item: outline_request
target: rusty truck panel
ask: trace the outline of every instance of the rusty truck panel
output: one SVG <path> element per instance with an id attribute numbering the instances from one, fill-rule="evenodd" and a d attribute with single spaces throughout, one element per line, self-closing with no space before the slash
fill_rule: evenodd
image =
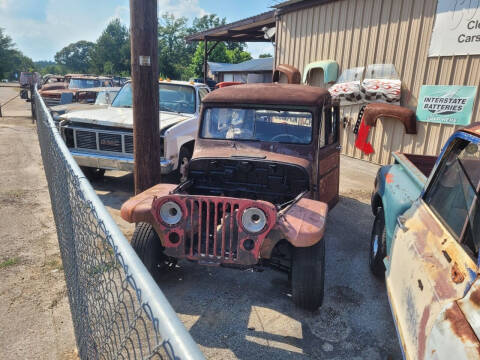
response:
<path id="1" fill-rule="evenodd" d="M 392 302 L 396 311 L 397 325 L 406 349 L 406 357 L 410 359 L 425 359 L 427 340 L 442 310 L 456 300 L 461 299 L 468 290 L 476 278 L 477 265 L 465 252 L 459 244 L 436 218 L 422 200 L 418 200 L 405 214 L 402 226 L 404 230 L 398 228 L 392 244 L 392 256 L 386 278 L 387 285 Z M 416 353 L 411 353 L 412 349 L 416 349 Z"/>

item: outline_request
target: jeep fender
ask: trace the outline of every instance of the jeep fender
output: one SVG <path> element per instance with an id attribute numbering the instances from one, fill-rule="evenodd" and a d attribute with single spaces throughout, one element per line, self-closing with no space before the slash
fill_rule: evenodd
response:
<path id="1" fill-rule="evenodd" d="M 278 214 L 276 226 L 270 232 L 265 240 L 261 249 L 261 257 L 270 259 L 272 250 L 280 240 L 285 239 L 291 244 L 296 247 L 309 247 L 314 245 L 323 239 L 326 223 L 326 219 L 328 211 L 328 204 L 326 203 L 306 198 L 303 198 L 289 208 L 286 212 Z"/>

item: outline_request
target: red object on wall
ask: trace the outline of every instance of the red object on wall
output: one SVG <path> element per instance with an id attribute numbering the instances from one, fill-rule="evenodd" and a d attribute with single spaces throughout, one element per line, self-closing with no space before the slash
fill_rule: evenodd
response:
<path id="1" fill-rule="evenodd" d="M 372 146 L 368 141 L 368 137 L 371 127 L 365 123 L 364 119 L 362 119 L 355 143 L 355 147 L 361 150 L 364 154 L 368 155 L 375 152 Z"/>

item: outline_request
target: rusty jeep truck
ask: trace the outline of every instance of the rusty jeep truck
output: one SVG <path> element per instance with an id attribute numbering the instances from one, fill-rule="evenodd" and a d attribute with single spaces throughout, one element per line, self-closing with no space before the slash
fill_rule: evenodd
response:
<path id="1" fill-rule="evenodd" d="M 434 157 L 395 153 L 395 164 L 380 168 L 375 183 L 375 191 L 371 201 L 375 218 L 372 231 L 370 258 L 371 270 L 377 275 L 385 276 L 388 296 L 404 356 L 408 359 L 480 359 L 480 285 L 479 270 L 480 224 L 479 194 L 480 188 L 480 123 L 474 123 L 469 127 L 459 130 L 450 137 L 438 158 Z"/>
<path id="2" fill-rule="evenodd" d="M 284 84 L 245 84 L 218 89 L 206 96 L 203 101 L 200 124 L 192 158 L 188 166 L 186 180 L 178 185 L 159 184 L 130 199 L 122 206 L 121 215 L 126 221 L 137 224 L 131 243 L 149 270 L 155 273 L 160 263 L 185 259 L 208 265 L 217 265 L 246 268 L 261 265 L 268 265 L 287 272 L 291 281 L 293 302 L 298 306 L 313 311 L 321 305 L 324 291 L 325 245 L 323 238 L 328 208 L 334 206 L 338 200 L 339 176 L 339 108 L 331 103 L 331 97 L 326 90 L 309 86 Z"/>

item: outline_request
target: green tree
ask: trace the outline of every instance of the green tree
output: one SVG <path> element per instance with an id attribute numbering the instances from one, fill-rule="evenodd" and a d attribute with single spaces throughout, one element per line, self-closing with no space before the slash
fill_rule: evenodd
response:
<path id="1" fill-rule="evenodd" d="M 242 50 L 240 48 L 236 48 L 232 50 L 227 49 L 226 52 L 227 56 L 229 60 L 228 62 L 231 63 L 240 63 L 252 59 L 252 57 L 250 53 Z"/>
<path id="2" fill-rule="evenodd" d="M 31 59 L 15 48 L 15 45 L 11 37 L 7 35 L 4 31 L 4 29 L 0 28 L 0 76 L 3 80 L 3 78 L 13 79 L 16 72 L 19 75 L 21 71 L 31 71 L 35 69 L 35 65 Z"/>
<path id="3" fill-rule="evenodd" d="M 270 58 L 273 56 L 269 53 L 262 53 L 264 54 L 260 54 L 259 57 L 260 58 Z"/>
<path id="4" fill-rule="evenodd" d="M 92 65 L 92 54 L 95 47 L 94 43 L 83 40 L 73 43 L 72 43 L 65 47 L 55 54 L 55 59 L 56 63 L 62 65 L 71 71 L 71 72 L 86 73 L 91 69 Z"/>
<path id="5" fill-rule="evenodd" d="M 187 18 L 183 17 L 176 18 L 171 14 L 165 13 L 159 18 L 158 39 L 158 46 L 159 73 L 166 77 L 174 79 L 185 79 L 188 74 L 186 74 L 192 54 L 190 53 L 185 40 L 185 36 L 187 35 Z"/>
<path id="6" fill-rule="evenodd" d="M 194 76 L 199 77 L 203 77 L 204 48 L 204 42 L 199 42 L 197 48 L 191 62 L 190 71 Z M 227 53 L 227 48 L 225 42 L 220 42 L 209 55 L 208 61 L 211 62 L 229 63 L 231 59 Z"/>
<path id="7" fill-rule="evenodd" d="M 115 19 L 110 22 L 97 40 L 92 52 L 92 67 L 94 71 L 98 73 L 111 74 L 130 73 L 130 39 L 129 32 L 126 26 L 122 25 L 119 19 Z M 104 68 L 106 64 L 108 68 Z"/>

